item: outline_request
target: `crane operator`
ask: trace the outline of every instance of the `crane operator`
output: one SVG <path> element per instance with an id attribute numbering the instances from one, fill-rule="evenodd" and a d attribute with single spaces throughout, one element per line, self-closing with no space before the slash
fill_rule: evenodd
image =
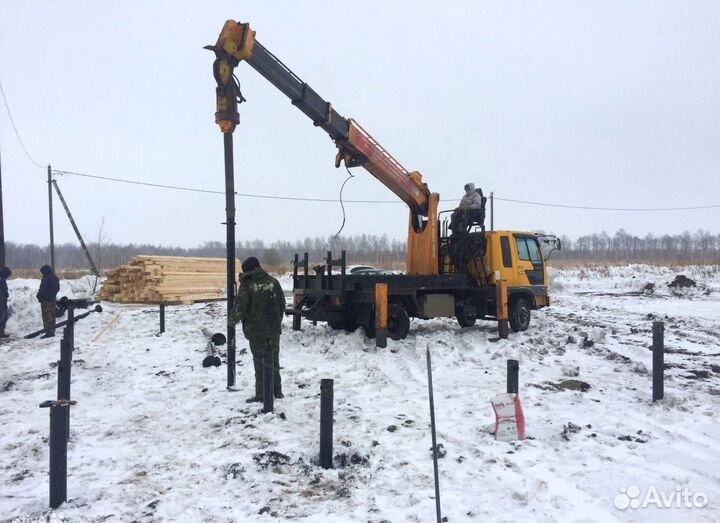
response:
<path id="1" fill-rule="evenodd" d="M 476 216 L 482 214 L 483 204 L 483 197 L 481 191 L 476 190 L 473 183 L 467 183 L 464 187 L 465 193 L 461 199 L 459 205 L 452 214 L 450 228 L 454 235 L 466 230 L 468 226 L 478 219 Z"/>

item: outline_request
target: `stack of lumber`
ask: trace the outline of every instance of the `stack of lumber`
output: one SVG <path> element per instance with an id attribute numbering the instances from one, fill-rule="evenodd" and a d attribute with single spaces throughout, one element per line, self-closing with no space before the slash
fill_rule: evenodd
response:
<path id="1" fill-rule="evenodd" d="M 100 292 L 100 300 L 123 303 L 151 303 L 186 304 L 202 301 L 222 300 L 226 297 L 227 267 L 225 258 L 203 258 L 141 255 L 133 258 L 128 264 L 106 272 L 107 278 Z M 240 268 L 240 262 L 236 260 L 236 266 Z"/>

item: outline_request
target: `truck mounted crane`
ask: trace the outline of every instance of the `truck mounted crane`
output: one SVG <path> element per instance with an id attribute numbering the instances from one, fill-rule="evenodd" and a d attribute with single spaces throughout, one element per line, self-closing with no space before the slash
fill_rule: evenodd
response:
<path id="1" fill-rule="evenodd" d="M 293 326 L 299 329 L 301 317 L 316 321 L 326 321 L 335 328 L 353 330 L 360 324 L 372 338 L 375 324 L 375 289 L 377 284 L 386 284 L 388 291 L 388 335 L 394 339 L 405 338 L 409 328 L 409 318 L 457 317 L 460 326 L 470 326 L 479 318 L 494 319 L 497 311 L 495 283 L 501 280 L 507 281 L 509 301 L 510 324 L 514 331 L 527 329 L 531 310 L 549 305 L 546 266 L 537 235 L 529 232 L 485 231 L 483 208 L 462 218 L 462 227 L 448 227 L 448 219 L 441 220 L 438 193 L 431 192 L 419 171 L 408 171 L 354 119 L 346 118 L 259 42 L 249 24 L 227 20 L 215 45 L 205 47 L 215 52 L 213 74 L 217 84 L 215 120 L 224 134 L 232 134 L 239 121 L 237 105 L 243 100 L 233 71 L 243 60 L 289 98 L 292 103 L 328 134 L 338 148 L 334 166 L 363 167 L 408 205 L 409 211 L 406 274 L 367 273 L 355 275 L 346 273 L 345 253 L 337 260 L 328 252 L 325 264 L 314 267 L 315 274 L 311 274 L 307 253 L 301 261 L 296 254 L 294 265 L 294 306 L 289 312 L 295 316 Z M 333 274 L 333 268 L 340 266 L 339 274 Z M 560 242 L 552 238 L 557 249 Z"/>

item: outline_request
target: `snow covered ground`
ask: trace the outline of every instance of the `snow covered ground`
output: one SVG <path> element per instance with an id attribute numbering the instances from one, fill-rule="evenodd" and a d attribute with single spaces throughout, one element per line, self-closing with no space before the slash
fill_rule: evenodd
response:
<path id="1" fill-rule="evenodd" d="M 553 271 L 552 306 L 535 314 L 529 330 L 494 343 L 496 325 L 486 321 L 464 330 L 451 320 L 413 321 L 408 338 L 376 352 L 360 331 L 350 334 L 304 323 L 302 332 L 293 332 L 287 317 L 280 346 L 285 398 L 276 402 L 274 414 L 261 414 L 261 406 L 243 401 L 252 393 L 252 365 L 243 339 L 238 342 L 238 393 L 225 390 L 226 368 L 202 368 L 205 342 L 199 327 L 225 332 L 223 303 L 167 307 L 165 333 L 158 337 L 158 307 L 103 304 L 106 310 L 78 322 L 71 394 L 78 404 L 72 409 L 69 454 L 68 502 L 52 515 L 55 521 L 245 522 L 250 521 L 359 522 L 435 521 L 425 349 L 432 350 L 438 439 L 444 455 L 439 461 L 442 509 L 449 522 L 493 521 L 498 522 L 720 522 L 720 427 L 716 418 L 720 401 L 720 269 L 700 266 L 682 271 L 644 266 L 608 268 Z M 37 404 L 55 397 L 60 338 L 25 340 L 20 336 L 41 327 L 39 309 L 34 297 L 38 280 L 10 280 L 11 301 L 15 311 L 7 330 L 16 337 L 0 344 L 0 471 L 0 521 L 37 521 L 48 514 L 48 411 Z M 520 393 L 526 417 L 528 440 L 512 443 L 496 442 L 487 429 L 494 419 L 488 398 L 504 391 L 507 358 L 520 360 Z M 335 378 L 334 470 L 317 467 L 320 379 Z M 651 321 L 665 321 L 666 400 L 651 404 Z M 62 281 L 61 295 L 87 296 L 90 280 Z M 680 272 L 699 282 L 697 288 L 675 291 L 666 285 Z M 579 379 L 591 385 L 586 392 L 558 389 L 559 381 Z M 107 324 L 119 316 L 113 327 L 94 340 Z M 676 506 L 693 500 L 704 508 Z M 663 495 L 672 507 L 658 509 Z"/>

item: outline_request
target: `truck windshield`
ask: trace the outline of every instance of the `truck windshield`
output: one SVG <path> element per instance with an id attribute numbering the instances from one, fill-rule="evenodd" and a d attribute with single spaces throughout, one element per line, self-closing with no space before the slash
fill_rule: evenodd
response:
<path id="1" fill-rule="evenodd" d="M 516 237 L 517 246 L 519 259 L 534 262 L 542 262 L 542 258 L 538 244 L 534 238 L 524 237 Z"/>

